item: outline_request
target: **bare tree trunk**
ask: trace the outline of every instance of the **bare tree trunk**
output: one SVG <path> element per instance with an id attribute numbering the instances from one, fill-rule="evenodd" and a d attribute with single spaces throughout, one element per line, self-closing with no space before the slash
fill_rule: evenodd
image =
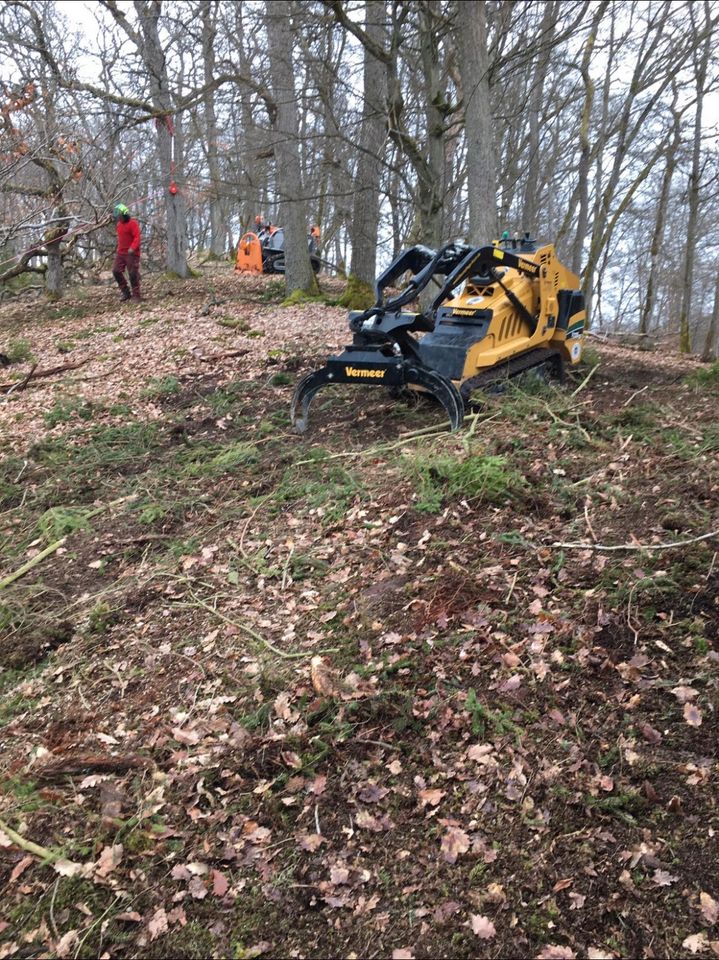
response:
<path id="1" fill-rule="evenodd" d="M 600 22 L 608 5 L 608 0 L 604 0 L 596 7 L 585 45 L 580 68 L 584 84 L 585 93 L 580 122 L 579 134 L 580 154 L 577 174 L 579 191 L 579 205 L 577 215 L 575 236 L 572 254 L 572 269 L 574 273 L 580 274 L 583 257 L 584 245 L 588 230 L 589 208 L 589 176 L 591 160 L 590 122 L 595 90 L 595 85 L 590 73 L 591 60 Z"/>
<path id="2" fill-rule="evenodd" d="M 350 282 L 354 278 L 359 284 L 368 286 L 372 297 L 372 287 L 376 274 L 377 240 L 380 206 L 381 155 L 386 135 L 385 105 L 387 86 L 387 71 L 385 65 L 373 55 L 369 47 L 364 47 L 363 110 L 359 144 L 360 151 L 357 168 L 351 232 L 352 257 L 351 261 Z M 384 49 L 386 43 L 384 21 L 386 14 L 385 0 L 368 0 L 366 7 L 366 31 L 369 38 Z"/>
<path id="3" fill-rule="evenodd" d="M 683 259 L 684 265 L 682 285 L 682 298 L 679 318 L 680 336 L 679 348 L 682 353 L 690 353 L 692 334 L 690 323 L 693 295 L 694 264 L 697 241 L 697 231 L 700 195 L 703 102 L 706 91 L 706 80 L 713 39 L 713 31 L 709 28 L 711 21 L 711 8 L 706 0 L 704 2 L 706 35 L 700 56 L 695 52 L 694 59 L 696 86 L 696 104 L 692 156 L 692 165 L 689 178 L 687 234 Z M 693 8 L 689 9 L 694 23 Z"/>
<path id="4" fill-rule="evenodd" d="M 719 345 L 719 269 L 716 274 L 714 293 L 713 309 L 702 352 L 702 359 L 708 362 L 716 359 Z"/>
<path id="5" fill-rule="evenodd" d="M 274 123 L 274 149 L 278 196 L 285 232 L 285 280 L 288 297 L 298 290 L 312 296 L 319 292 L 311 264 L 307 240 L 308 217 L 302 182 L 298 136 L 298 116 L 292 57 L 293 39 L 290 18 L 294 7 L 290 0 L 273 0 L 264 6 L 270 58 L 270 69 L 277 111 Z"/>
<path id="6" fill-rule="evenodd" d="M 609 23 L 609 35 L 606 54 L 607 62 L 606 72 L 603 81 L 601 114 L 598 126 L 602 138 L 606 136 L 606 132 L 610 126 L 611 79 L 615 68 L 615 56 L 617 51 L 615 42 L 616 30 L 616 18 L 612 16 Z M 605 155 L 603 149 L 596 149 L 594 161 L 594 182 L 597 186 L 595 193 L 592 222 L 597 223 L 601 217 L 602 211 L 602 196 L 600 187 L 604 180 L 604 165 Z M 604 277 L 604 270 L 600 269 L 594 273 L 593 294 L 593 302 L 597 305 L 601 323 L 602 286 Z M 606 264 L 606 250 L 603 263 Z"/>
<path id="7" fill-rule="evenodd" d="M 239 131 L 235 125 L 235 139 L 240 165 L 238 176 L 241 232 L 254 229 L 254 219 L 257 214 L 267 219 L 276 219 L 270 207 L 268 196 L 270 189 L 269 181 L 272 175 L 268 158 L 272 156 L 271 135 L 258 126 L 253 115 L 252 92 L 248 84 L 240 82 L 238 94 L 241 122 Z M 240 2 L 230 6 L 234 14 L 234 42 L 237 52 L 242 77 L 252 77 L 252 57 L 248 51 L 246 23 L 247 13 Z M 274 122 L 274 105 L 265 102 L 270 123 Z"/>
<path id="8" fill-rule="evenodd" d="M 61 250 L 61 246 L 62 236 L 54 241 L 46 243 L 47 257 L 47 268 L 45 274 L 45 293 L 48 299 L 52 301 L 60 299 L 63 293 L 64 275 Z"/>
<path id="9" fill-rule="evenodd" d="M 46 297 L 52 301 L 58 300 L 62 297 L 64 290 L 63 240 L 68 232 L 68 220 L 62 223 L 50 228 L 45 235 L 45 248 L 47 252 L 47 262 L 44 280 Z M 57 169 L 50 159 L 43 158 L 39 165 L 45 170 L 53 195 L 55 205 L 52 214 L 53 219 L 67 217 L 68 213 L 63 194 L 63 182 Z M 51 108 L 48 112 L 54 122 L 54 113 Z"/>
<path id="10" fill-rule="evenodd" d="M 490 100 L 490 70 L 487 40 L 487 6 L 485 0 L 469 3 L 460 2 L 456 11 L 456 41 L 459 54 L 459 68 L 462 85 L 467 153 L 467 177 L 469 220 L 469 240 L 477 244 L 491 241 L 497 234 L 496 163 L 493 125 Z"/>
<path id="11" fill-rule="evenodd" d="M 672 143 L 667 151 L 666 164 L 663 174 L 650 250 L 650 262 L 645 295 L 638 331 L 642 334 L 647 334 L 652 323 L 656 298 L 656 283 L 659 263 L 663 248 L 666 219 L 672 179 L 676 166 L 677 154 L 681 139 L 681 113 L 674 108 L 674 121 Z"/>
<path id="12" fill-rule="evenodd" d="M 427 0 L 419 6 L 419 40 L 425 87 L 424 93 L 427 139 L 425 163 L 418 168 L 418 180 L 419 228 L 421 241 L 434 248 L 440 245 L 443 239 L 444 181 L 444 127 L 445 115 L 441 109 L 444 97 L 440 71 L 440 52 L 437 40 L 437 33 L 442 13 L 439 0 Z"/>
<path id="13" fill-rule="evenodd" d="M 218 144 L 219 134 L 216 117 L 213 90 L 207 90 L 204 96 L 204 101 L 207 143 L 207 160 L 210 184 L 210 255 L 214 258 L 222 258 L 226 249 L 226 230 L 222 204 L 222 179 L 219 160 Z M 217 5 L 211 0 L 202 0 L 201 6 L 202 33 L 201 37 L 205 84 L 210 83 L 214 79 L 215 67 L 215 49 L 216 25 L 214 17 Z"/>
<path id="14" fill-rule="evenodd" d="M 536 69 L 531 79 L 532 85 L 528 113 L 529 134 L 528 147 L 528 164 L 525 176 L 525 187 L 522 205 L 522 223 L 523 229 L 536 233 L 538 225 L 537 219 L 541 198 L 539 188 L 542 159 L 540 153 L 540 113 L 545 101 L 545 81 L 549 65 L 552 46 L 552 38 L 555 30 L 559 4 L 554 0 L 544 3 L 540 28 L 540 48 Z"/>
<path id="15" fill-rule="evenodd" d="M 159 20 L 162 5 L 161 0 L 134 0 L 140 33 L 136 35 L 131 28 L 124 27 L 138 47 L 138 51 L 147 70 L 153 104 L 161 115 L 156 123 L 158 155 L 165 184 L 165 204 L 167 241 L 166 264 L 168 271 L 182 278 L 188 277 L 187 249 L 186 204 L 181 190 L 174 194 L 169 189 L 173 176 L 172 150 L 173 108 L 165 55 L 159 35 Z M 124 15 L 119 22 L 124 26 L 125 20 Z"/>
<path id="16" fill-rule="evenodd" d="M 53 221 L 69 217 L 64 194 L 67 183 L 62 171 L 62 164 L 57 162 L 58 151 L 56 145 L 60 139 L 56 113 L 56 103 L 57 89 L 51 81 L 45 79 L 43 89 L 45 107 L 41 121 L 43 133 L 52 148 L 32 157 L 32 162 L 43 174 L 48 186 L 48 193 L 52 198 L 53 207 L 51 216 Z M 45 295 L 51 302 L 59 299 L 63 296 L 64 278 L 63 253 L 62 242 L 68 231 L 68 219 L 49 228 L 43 237 L 47 254 L 46 272 L 44 277 Z M 42 16 L 47 16 L 49 12 L 45 9 Z"/>
<path id="17" fill-rule="evenodd" d="M 391 161 L 387 198 L 390 208 L 390 213 L 392 228 L 392 246 L 391 257 L 393 261 L 399 255 L 401 247 L 404 241 L 401 230 L 399 193 L 400 189 L 400 178 L 397 169 L 400 154 L 395 144 Z"/>
<path id="18" fill-rule="evenodd" d="M 329 27 L 322 41 L 322 59 L 317 68 L 320 97 L 323 106 L 322 119 L 323 145 L 314 163 L 319 163 L 319 195 L 315 222 L 320 231 L 319 246 L 321 250 L 329 251 L 336 232 L 352 220 L 352 211 L 347 200 L 343 198 L 346 185 L 346 175 L 341 159 L 341 135 L 336 116 L 337 96 L 337 76 L 336 67 L 341 61 L 346 42 L 344 34 Z M 305 153 L 308 165 L 303 173 L 303 181 L 307 184 L 317 182 L 317 173 L 311 169 L 312 152 L 308 149 Z"/>

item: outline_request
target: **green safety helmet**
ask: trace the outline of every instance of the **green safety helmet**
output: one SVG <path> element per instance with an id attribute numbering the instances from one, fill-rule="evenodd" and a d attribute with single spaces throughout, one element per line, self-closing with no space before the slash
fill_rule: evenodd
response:
<path id="1" fill-rule="evenodd" d="M 113 214 L 116 220 L 117 219 L 125 215 L 129 215 L 129 210 L 127 206 L 123 204 L 119 203 L 114 207 Z"/>

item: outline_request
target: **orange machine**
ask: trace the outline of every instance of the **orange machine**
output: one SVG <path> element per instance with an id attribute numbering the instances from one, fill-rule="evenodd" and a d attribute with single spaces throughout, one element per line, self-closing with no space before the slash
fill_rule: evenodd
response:
<path id="1" fill-rule="evenodd" d="M 238 244 L 235 269 L 241 272 L 253 274 L 263 274 L 263 266 L 262 247 L 261 242 L 257 234 L 253 232 L 248 232 L 241 237 Z"/>
<path id="2" fill-rule="evenodd" d="M 239 240 L 235 267 L 236 271 L 252 274 L 277 273 L 281 274 L 285 272 L 284 229 L 263 221 L 261 216 L 255 216 L 256 232 L 247 232 Z M 319 254 L 319 242 L 320 232 L 318 226 L 312 226 L 308 234 L 308 245 L 312 266 L 315 273 L 319 272 L 321 261 Z"/>

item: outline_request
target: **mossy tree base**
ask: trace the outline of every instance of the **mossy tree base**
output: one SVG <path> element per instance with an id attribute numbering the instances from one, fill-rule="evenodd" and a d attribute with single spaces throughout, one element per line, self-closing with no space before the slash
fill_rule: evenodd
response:
<path id="1" fill-rule="evenodd" d="M 162 273 L 162 279 L 175 281 L 176 280 L 185 280 L 193 278 L 197 278 L 203 276 L 202 271 L 196 270 L 187 265 L 184 275 L 171 270 L 167 270 Z"/>
<path id="2" fill-rule="evenodd" d="M 372 286 L 368 283 L 353 275 L 350 275 L 345 290 L 336 303 L 339 305 L 351 310 L 359 310 L 366 309 L 374 304 L 376 298 Z"/>
<path id="3" fill-rule="evenodd" d="M 289 296 L 282 301 L 280 305 L 284 307 L 295 306 L 307 303 L 316 302 L 324 302 L 324 297 L 315 283 L 315 290 L 311 292 L 305 290 L 299 289 L 294 290 Z"/>

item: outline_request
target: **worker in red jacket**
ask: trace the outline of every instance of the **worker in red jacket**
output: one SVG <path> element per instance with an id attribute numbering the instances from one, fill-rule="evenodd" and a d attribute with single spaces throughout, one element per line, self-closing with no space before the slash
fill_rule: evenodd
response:
<path id="1" fill-rule="evenodd" d="M 131 299 L 140 301 L 140 274 L 139 270 L 141 246 L 141 237 L 139 223 L 131 217 L 128 208 L 123 204 L 117 204 L 113 211 L 116 224 L 117 240 L 117 249 L 112 271 L 120 289 L 122 302 Z M 125 276 L 125 269 L 129 277 L 131 292 Z"/>

